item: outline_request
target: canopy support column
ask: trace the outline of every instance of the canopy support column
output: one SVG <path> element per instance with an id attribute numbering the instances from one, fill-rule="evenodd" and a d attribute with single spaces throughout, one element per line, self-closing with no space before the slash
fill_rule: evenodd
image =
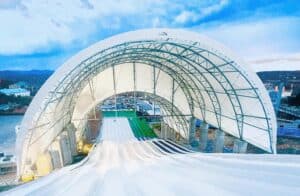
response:
<path id="1" fill-rule="evenodd" d="M 222 153 L 223 151 L 224 143 L 225 133 L 219 129 L 216 129 L 215 132 L 214 150 L 215 153 Z"/>
<path id="2" fill-rule="evenodd" d="M 134 110 L 136 113 L 137 109 L 137 105 L 136 92 L 136 88 L 137 90 L 136 85 L 136 65 L 134 61 L 133 64 L 133 75 L 134 89 Z"/>
<path id="3" fill-rule="evenodd" d="M 116 81 L 115 70 L 115 66 L 112 66 L 113 74 L 113 83 L 114 93 L 115 107 L 115 117 L 117 117 L 117 102 L 116 87 Z"/>
<path id="4" fill-rule="evenodd" d="M 163 121 L 161 121 L 161 129 L 160 138 L 164 139 L 168 139 L 168 125 Z"/>
<path id="5" fill-rule="evenodd" d="M 234 139 L 233 153 L 245 153 L 247 152 L 247 148 L 248 144 L 247 142 L 236 138 L 237 139 Z"/>
<path id="6" fill-rule="evenodd" d="M 208 138 L 208 131 L 209 125 L 205 122 L 204 121 L 201 123 L 200 130 L 199 145 L 200 151 L 204 152 L 206 150 Z"/>
<path id="7" fill-rule="evenodd" d="M 193 115 L 191 118 L 190 116 L 189 127 L 189 144 L 191 144 L 195 142 L 195 135 L 196 123 L 196 119 Z"/>

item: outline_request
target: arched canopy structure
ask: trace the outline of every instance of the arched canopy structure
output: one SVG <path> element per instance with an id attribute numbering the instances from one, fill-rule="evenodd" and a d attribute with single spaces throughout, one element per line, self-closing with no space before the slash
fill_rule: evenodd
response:
<path id="1" fill-rule="evenodd" d="M 268 152 L 275 153 L 276 135 L 276 121 L 272 106 L 266 91 L 260 80 L 246 64 L 221 45 L 199 34 L 182 30 L 160 29 L 150 29 L 124 33 L 101 41 L 82 51 L 63 64 L 48 80 L 40 90 L 30 105 L 21 125 L 18 135 L 17 148 L 19 155 L 19 172 L 24 172 L 26 165 L 34 162 L 38 154 L 46 150 L 57 135 L 71 122 L 77 127 L 85 115 L 96 105 L 110 96 L 121 93 L 139 91 L 149 93 L 157 97 L 161 97 L 184 115 L 190 115 L 202 120 L 232 135 L 242 139 Z"/>

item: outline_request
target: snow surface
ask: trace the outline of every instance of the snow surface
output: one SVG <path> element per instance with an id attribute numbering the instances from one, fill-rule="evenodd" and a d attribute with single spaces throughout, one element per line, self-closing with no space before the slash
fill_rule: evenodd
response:
<path id="1" fill-rule="evenodd" d="M 177 148 L 169 143 L 158 139 L 153 140 L 139 141 L 134 137 L 127 119 L 125 118 L 104 118 L 103 124 L 98 143 L 95 148 L 86 159 L 77 164 L 66 167 L 54 172 L 47 176 L 23 185 L 2 194 L 5 195 L 86 195 L 105 195 L 109 196 L 120 195 L 127 195 L 131 196 L 138 195 L 190 195 L 272 195 L 300 195 L 300 156 L 286 155 L 261 155 L 215 154 L 209 154 L 190 152 L 184 148 Z M 160 142 L 164 147 L 160 148 L 156 143 Z"/>

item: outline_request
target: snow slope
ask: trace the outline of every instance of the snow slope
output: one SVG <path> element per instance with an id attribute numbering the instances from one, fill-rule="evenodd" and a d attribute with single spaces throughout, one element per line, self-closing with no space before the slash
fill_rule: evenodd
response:
<path id="1" fill-rule="evenodd" d="M 244 195 L 300 195 L 300 156 L 284 155 L 262 155 L 214 154 L 207 154 L 191 152 L 183 147 L 178 147 L 171 142 L 158 139 L 138 141 L 133 134 L 126 118 L 105 118 L 103 124 L 99 141 L 93 152 L 84 160 L 78 164 L 66 167 L 40 179 L 3 193 L 5 195 L 86 195 L 105 195 L 109 196 L 118 195 L 165 195 Z"/>

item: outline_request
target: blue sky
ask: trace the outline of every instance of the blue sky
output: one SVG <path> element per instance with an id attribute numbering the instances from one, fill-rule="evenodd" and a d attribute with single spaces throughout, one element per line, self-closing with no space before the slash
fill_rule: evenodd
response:
<path id="1" fill-rule="evenodd" d="M 184 28 L 204 34 L 226 45 L 256 68 L 263 68 L 262 62 L 273 62 L 277 60 L 293 62 L 293 67 L 300 65 L 300 3 L 296 0 L 290 1 L 286 0 L 202 0 L 102 0 L 50 0 L 23 0 L 0 0 L 0 70 L 11 69 L 55 69 L 74 54 L 88 46 L 98 41 L 115 34 L 135 29 L 159 27 Z M 282 63 L 270 63 L 268 69 L 284 67 Z"/>

